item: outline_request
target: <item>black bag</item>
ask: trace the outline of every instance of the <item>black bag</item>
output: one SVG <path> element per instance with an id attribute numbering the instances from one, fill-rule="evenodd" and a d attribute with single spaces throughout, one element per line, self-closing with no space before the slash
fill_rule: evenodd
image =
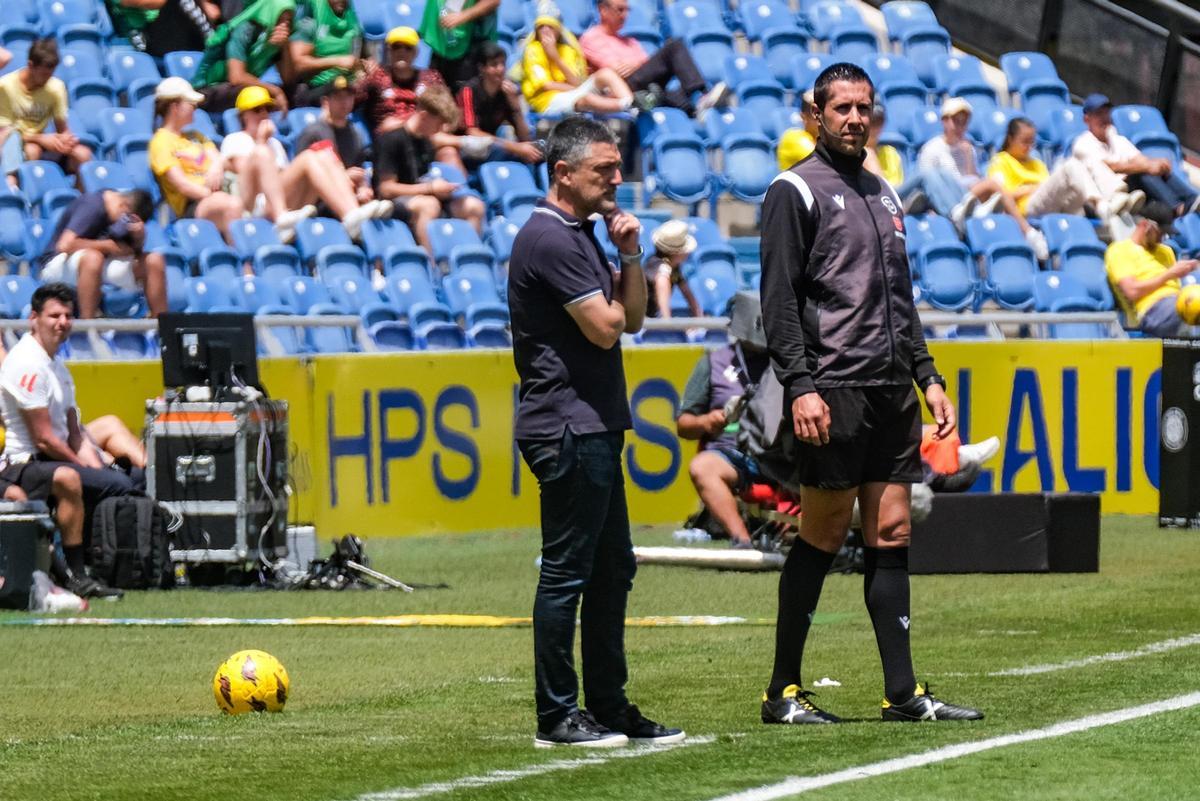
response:
<path id="1" fill-rule="evenodd" d="M 142 496 L 119 496 L 105 499 L 97 505 L 93 517 L 92 534 L 93 574 L 112 587 L 124 589 L 168 589 L 174 586 L 175 575 L 170 553 L 167 513 L 153 499 Z"/>

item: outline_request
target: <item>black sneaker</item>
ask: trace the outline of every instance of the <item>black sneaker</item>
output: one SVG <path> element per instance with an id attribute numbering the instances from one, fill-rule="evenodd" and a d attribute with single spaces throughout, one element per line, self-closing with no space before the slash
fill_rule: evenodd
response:
<path id="1" fill-rule="evenodd" d="M 630 704 L 614 716 L 605 718 L 602 725 L 611 730 L 622 733 L 632 742 L 663 744 L 682 742 L 686 737 L 686 733 L 680 729 L 666 727 L 643 716 L 636 705 Z"/>
<path id="2" fill-rule="evenodd" d="M 882 703 L 882 719 L 886 721 L 904 721 L 915 722 L 929 720 L 937 721 L 954 720 L 980 720 L 985 717 L 981 711 L 940 701 L 931 694 L 927 685 L 918 682 L 913 697 L 901 704 L 892 704 L 885 698 Z"/>
<path id="3" fill-rule="evenodd" d="M 123 597 L 123 591 L 119 589 L 110 587 L 100 580 L 84 575 L 76 575 L 68 582 L 67 590 L 82 598 L 104 598 L 119 599 Z"/>
<path id="4" fill-rule="evenodd" d="M 815 694 L 802 690 L 798 685 L 788 685 L 779 699 L 770 700 L 764 692 L 761 709 L 761 720 L 767 724 L 819 724 L 840 723 L 841 719 L 818 708 L 809 699 Z"/>
<path id="5" fill-rule="evenodd" d="M 586 711 L 578 710 L 571 713 L 548 732 L 543 732 L 540 728 L 535 737 L 534 746 L 540 748 L 549 748 L 559 746 L 590 747 L 597 748 L 617 747 L 627 745 L 630 739 L 624 734 L 613 731 L 599 724 Z"/>

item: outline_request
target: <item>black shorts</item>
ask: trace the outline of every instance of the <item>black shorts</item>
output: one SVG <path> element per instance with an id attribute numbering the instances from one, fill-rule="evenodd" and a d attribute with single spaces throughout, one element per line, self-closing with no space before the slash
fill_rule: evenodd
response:
<path id="1" fill-rule="evenodd" d="M 803 486 L 832 490 L 849 489 L 868 482 L 915 483 L 922 480 L 920 449 L 922 426 L 920 406 L 912 385 L 904 387 L 853 387 L 820 389 L 819 394 L 831 410 L 830 442 L 819 447 L 796 441 L 797 481 Z"/>
<path id="2" fill-rule="evenodd" d="M 54 472 L 58 464 L 32 459 L 20 464 L 10 464 L 0 471 L 0 492 L 4 491 L 8 484 L 13 484 L 21 488 L 31 500 L 47 501 L 51 493 Z"/>

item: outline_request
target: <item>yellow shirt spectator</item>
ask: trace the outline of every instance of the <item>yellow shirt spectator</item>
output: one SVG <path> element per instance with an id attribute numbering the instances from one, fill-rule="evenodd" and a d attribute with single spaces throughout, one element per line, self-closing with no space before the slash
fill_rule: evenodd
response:
<path id="1" fill-rule="evenodd" d="M 165 128 L 160 128 L 154 135 L 149 144 L 149 165 L 163 192 L 165 199 L 177 216 L 184 216 L 189 200 L 164 179 L 166 174 L 172 167 L 178 166 L 188 181 L 199 186 L 204 185 L 207 172 L 214 159 L 219 158 L 219 152 L 214 144 L 200 133 L 189 131 L 180 136 Z"/>
<path id="2" fill-rule="evenodd" d="M 1161 287 L 1149 293 L 1137 301 L 1132 308 L 1117 286 L 1119 281 L 1130 278 L 1141 281 L 1157 276 L 1175 263 L 1175 255 L 1171 248 L 1163 244 L 1158 244 L 1153 253 L 1130 239 L 1111 243 L 1106 250 L 1105 262 L 1108 279 L 1114 290 L 1114 294 L 1127 315 L 1132 315 L 1140 322 L 1143 315 L 1160 300 L 1177 294 L 1181 288 L 1180 280 L 1171 279 Z"/>
<path id="3" fill-rule="evenodd" d="M 804 128 L 789 128 L 782 133 L 777 150 L 777 159 L 780 170 L 786 170 L 805 158 L 812 153 L 815 148 L 815 140 Z"/>
<path id="4" fill-rule="evenodd" d="M 27 91 L 20 79 L 20 69 L 0 78 L 0 127 L 14 126 L 24 136 L 42 134 L 52 120 L 66 120 L 68 109 L 67 90 L 62 80 L 53 77 L 42 87 L 31 93 Z"/>
<path id="5" fill-rule="evenodd" d="M 1049 172 L 1044 162 L 1036 158 L 1029 158 L 1022 161 L 1005 151 L 1001 151 L 991 160 L 987 176 L 998 181 L 1006 191 L 1011 192 L 1026 186 L 1036 187 L 1049 178 Z M 1026 206 L 1031 193 L 1027 193 L 1016 202 L 1022 214 L 1026 214 Z"/>
<path id="6" fill-rule="evenodd" d="M 560 90 L 544 89 L 545 84 L 549 82 L 567 83 L 565 74 L 556 66 L 551 64 L 540 41 L 535 36 L 526 46 L 522 62 L 524 75 L 521 86 L 523 94 L 534 111 L 540 113 L 545 111 L 554 96 Z M 558 53 L 563 63 L 581 80 L 586 80 L 588 71 L 585 58 L 581 49 L 568 41 L 560 41 L 557 46 Z"/>
<path id="7" fill-rule="evenodd" d="M 883 172 L 883 176 L 894 188 L 903 183 L 904 177 L 903 161 L 895 147 L 890 145 L 880 145 L 876 150 L 876 157 Z"/>

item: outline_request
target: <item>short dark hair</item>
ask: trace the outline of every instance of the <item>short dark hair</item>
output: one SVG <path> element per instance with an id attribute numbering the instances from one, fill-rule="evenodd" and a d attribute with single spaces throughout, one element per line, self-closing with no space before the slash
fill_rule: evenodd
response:
<path id="1" fill-rule="evenodd" d="M 70 307 L 73 315 L 77 307 L 77 300 L 76 293 L 73 287 L 63 282 L 51 282 L 39 286 L 34 292 L 31 299 L 31 309 L 36 314 L 40 314 L 43 310 L 47 301 L 56 300 Z"/>
<path id="2" fill-rule="evenodd" d="M 554 167 L 560 161 L 564 161 L 573 167 L 583 160 L 590 145 L 597 143 L 617 145 L 617 139 L 609 128 L 592 118 L 581 115 L 572 115 L 564 118 L 551 130 L 546 142 L 546 162 L 549 169 L 550 179 L 554 183 Z"/>
<path id="3" fill-rule="evenodd" d="M 485 65 L 498 58 L 503 58 L 507 60 L 508 54 L 505 49 L 495 42 L 489 41 L 484 41 L 478 48 L 476 59 L 477 63 L 481 66 Z"/>
<path id="4" fill-rule="evenodd" d="M 843 81 L 854 83 L 866 83 L 871 87 L 872 97 L 874 99 L 874 85 L 869 76 L 863 69 L 854 64 L 847 62 L 839 62 L 829 66 L 819 74 L 815 82 L 813 91 L 814 103 L 819 109 L 823 109 L 828 99 L 830 87 L 834 82 Z"/>
<path id="5" fill-rule="evenodd" d="M 130 205 L 132 213 L 144 222 L 149 220 L 153 217 L 154 209 L 153 199 L 149 193 L 141 189 L 134 189 L 121 192 L 121 194 Z"/>
<path id="6" fill-rule="evenodd" d="M 1007 150 L 1011 142 L 1022 129 L 1026 127 L 1036 129 L 1035 125 L 1029 118 L 1018 116 L 1012 118 L 1007 125 L 1005 135 L 1000 150 L 1002 151 Z"/>
<path id="7" fill-rule="evenodd" d="M 60 62 L 57 41 L 53 36 L 34 40 L 28 51 L 28 62 L 29 66 L 56 68 Z"/>

